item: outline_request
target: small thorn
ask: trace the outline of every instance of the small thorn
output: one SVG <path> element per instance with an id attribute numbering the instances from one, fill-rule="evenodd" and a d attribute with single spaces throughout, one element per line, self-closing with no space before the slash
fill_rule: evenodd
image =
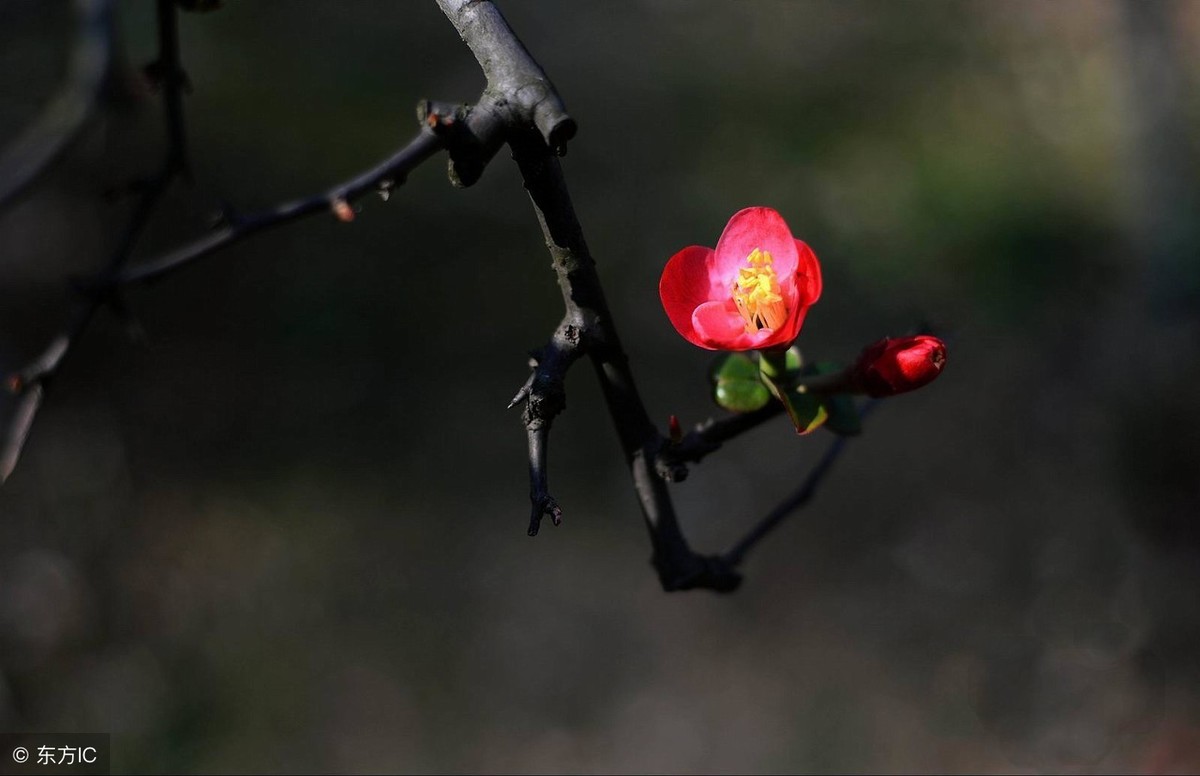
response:
<path id="1" fill-rule="evenodd" d="M 355 218 L 355 211 L 345 199 L 341 198 L 337 198 L 332 201 L 330 205 L 332 211 L 339 220 L 345 223 L 352 222 Z"/>
<path id="2" fill-rule="evenodd" d="M 529 391 L 528 386 L 522 386 L 507 405 L 506 409 L 511 409 L 518 404 L 527 398 Z"/>

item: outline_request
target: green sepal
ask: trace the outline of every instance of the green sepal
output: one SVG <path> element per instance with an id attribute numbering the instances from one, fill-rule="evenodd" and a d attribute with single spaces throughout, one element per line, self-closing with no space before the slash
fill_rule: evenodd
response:
<path id="1" fill-rule="evenodd" d="M 743 352 L 734 352 L 723 356 L 716 361 L 710 371 L 710 376 L 712 380 L 714 401 L 723 408 L 732 412 L 743 413 L 760 409 L 770 401 L 771 393 L 760 377 L 759 365 Z"/>
<path id="2" fill-rule="evenodd" d="M 792 377 L 786 376 L 782 379 L 777 379 L 769 374 L 778 370 L 763 369 L 762 375 L 763 381 L 772 394 L 782 403 L 787 414 L 798 434 L 805 435 L 819 427 L 828 419 L 828 413 L 820 399 L 815 396 L 799 392 L 792 387 L 793 381 Z M 790 374 L 799 373 L 800 365 L 799 354 L 796 350 L 795 360 L 791 358 L 792 350 L 788 354 L 789 368 L 794 362 L 795 368 L 786 370 Z"/>

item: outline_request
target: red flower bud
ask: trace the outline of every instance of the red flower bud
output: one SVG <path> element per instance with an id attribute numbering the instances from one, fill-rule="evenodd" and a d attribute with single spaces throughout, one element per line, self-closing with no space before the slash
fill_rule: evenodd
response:
<path id="1" fill-rule="evenodd" d="M 895 338 L 885 338 L 869 346 L 863 350 L 855 366 L 855 380 L 866 393 L 873 397 L 889 396 L 917 389 L 929 383 L 939 375 L 945 363 L 946 357 L 945 344 L 938 338 L 926 335 Z"/>

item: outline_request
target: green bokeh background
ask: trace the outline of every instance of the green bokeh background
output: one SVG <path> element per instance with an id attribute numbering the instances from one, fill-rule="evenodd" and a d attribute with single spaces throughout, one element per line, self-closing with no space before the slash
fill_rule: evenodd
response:
<path id="1" fill-rule="evenodd" d="M 775 206 L 821 258 L 826 287 L 799 340 L 808 357 L 849 359 L 866 343 L 928 321 L 951 340 L 947 370 L 935 385 L 882 406 L 810 504 L 751 556 L 737 594 L 661 593 L 622 457 L 589 368 L 576 368 L 551 443 L 550 481 L 566 522 L 529 540 L 524 431 L 507 401 L 527 376 L 526 351 L 546 341 L 562 311 L 548 256 L 515 167 L 502 152 L 475 188 L 452 189 L 439 159 L 424 166 L 386 203 L 365 199 L 353 224 L 321 216 L 252 238 L 129 298 L 146 335 L 138 344 L 102 314 L 59 374 L 19 468 L 0 494 L 0 730 L 112 731 L 115 771 L 762 772 L 827 771 L 1188 771 L 1200 768 L 1200 418 L 1197 402 L 1197 86 L 1200 4 L 1156 2 L 809 2 L 713 0 L 580 3 L 502 0 L 502 11 L 556 84 L 581 127 L 563 167 L 648 408 L 692 423 L 714 414 L 705 380 L 710 357 L 676 336 L 655 291 L 664 261 L 685 244 L 714 244 L 729 215 L 751 203 Z M 174 188 L 138 249 L 145 258 L 199 234 L 222 200 L 247 211 L 319 190 L 378 161 L 413 135 L 419 98 L 471 102 L 484 85 L 477 65 L 433 2 L 230 2 L 218 13 L 182 17 L 182 51 L 195 90 L 185 102 L 195 184 Z M 154 54 L 152 3 L 119 3 L 123 59 L 100 112 L 38 187 L 0 215 L 0 367 L 7 373 L 38 352 L 66 318 L 65 278 L 99 268 L 127 212 L 103 191 L 154 169 L 162 148 L 159 106 L 134 75 Z M 792 489 L 823 451 L 827 434 L 797 439 L 783 421 L 737 440 L 673 489 L 687 534 L 698 550 L 720 551 Z M 72 21 L 66 3 L 8 0 L 0 8 L 0 141 L 13 138 L 64 75 Z"/>

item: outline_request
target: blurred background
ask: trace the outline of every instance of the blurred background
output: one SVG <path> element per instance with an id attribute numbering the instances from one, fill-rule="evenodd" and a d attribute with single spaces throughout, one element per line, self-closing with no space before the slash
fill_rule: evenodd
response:
<path id="1" fill-rule="evenodd" d="M 1197 156 L 1200 3 L 1103 1 L 1042 3 L 651 0 L 613 4 L 504 0 L 499 6 L 558 87 L 581 128 L 563 165 L 646 403 L 662 425 L 674 413 L 689 425 L 713 414 L 705 374 L 710 358 L 674 333 L 659 305 L 656 282 L 667 257 L 686 244 L 713 245 L 730 214 L 749 204 L 773 205 L 821 257 L 826 287 L 799 340 L 808 357 L 849 360 L 867 343 L 928 321 L 951 340 L 948 367 L 937 384 L 881 406 L 812 501 L 750 556 L 737 594 L 662 593 L 620 450 L 589 367 L 577 366 L 552 437 L 550 477 L 565 523 L 529 539 L 524 429 L 506 403 L 527 375 L 526 351 L 546 341 L 562 312 L 548 256 L 515 167 L 503 152 L 473 189 L 452 189 L 440 158 L 424 166 L 386 203 L 369 198 L 352 224 L 321 216 L 251 238 L 128 298 L 146 334 L 134 343 L 111 314 L 101 313 L 57 376 L 18 469 L 0 493 L 0 730 L 111 731 L 115 772 L 335 771 L 646 772 L 940 771 L 1169 773 L 1200 770 L 1200 455 Z M 200 235 L 222 200 L 247 211 L 318 191 L 380 160 L 412 136 L 419 98 L 472 102 L 484 86 L 477 64 L 433 2 L 297 2 L 230 2 L 218 13 L 181 16 L 183 58 L 195 89 L 185 102 L 194 184 L 174 186 L 136 251 L 143 258 Z M 135 75 L 155 54 L 153 3 L 119 2 L 120 59 L 102 106 L 67 153 L 0 221 L 0 372 L 20 368 L 60 329 L 70 309 L 64 279 L 100 269 L 130 209 L 104 192 L 157 169 L 163 147 L 159 103 Z M 800 481 L 832 436 L 797 438 L 782 420 L 732 443 L 673 489 L 686 533 L 698 551 L 721 552 Z M 74 24 L 67 2 L 7 0 L 0 7 L 0 144 L 17 136 L 63 80 Z"/>

